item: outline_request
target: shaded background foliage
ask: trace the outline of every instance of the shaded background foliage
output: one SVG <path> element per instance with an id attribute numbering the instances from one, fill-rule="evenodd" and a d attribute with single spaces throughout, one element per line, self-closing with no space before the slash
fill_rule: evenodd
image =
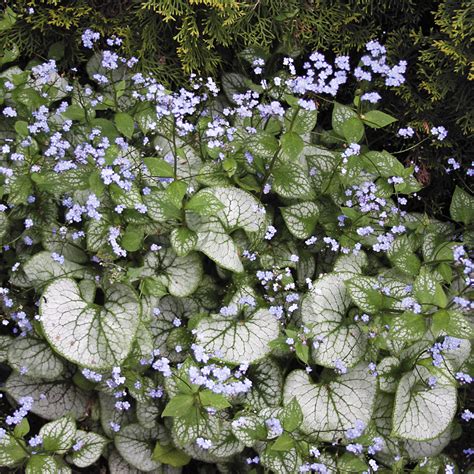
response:
<path id="1" fill-rule="evenodd" d="M 385 104 L 420 130 L 426 129 L 428 124 L 443 125 L 449 130 L 448 140 L 437 150 L 418 148 L 404 158 L 415 161 L 420 167 L 419 179 L 429 186 L 423 191 L 424 205 L 442 218 L 459 176 L 446 179 L 445 162 L 451 156 L 469 165 L 468 151 L 474 128 L 472 80 L 474 76 L 472 41 L 474 26 L 474 4 L 468 0 L 335 0 L 21 0 L 5 0 L 4 5 L 10 6 L 18 15 L 16 25 L 0 34 L 0 47 L 18 46 L 23 59 L 55 57 L 65 66 L 76 66 L 85 60 L 80 37 L 85 28 L 91 28 L 107 36 L 115 34 L 124 39 L 123 54 L 138 56 L 142 68 L 152 72 L 168 85 L 179 85 L 192 72 L 204 75 L 216 75 L 222 72 L 243 70 L 246 66 L 239 54 L 247 48 L 256 46 L 276 57 L 283 54 L 296 55 L 314 51 L 351 54 L 360 52 L 367 41 L 377 36 L 387 47 L 389 57 L 408 60 L 407 82 L 395 92 L 385 96 Z"/>

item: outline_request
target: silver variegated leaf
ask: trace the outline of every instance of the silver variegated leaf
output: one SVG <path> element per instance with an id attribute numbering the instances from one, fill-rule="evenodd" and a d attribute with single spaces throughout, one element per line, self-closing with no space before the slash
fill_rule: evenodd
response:
<path id="1" fill-rule="evenodd" d="M 159 468 L 161 464 L 152 460 L 152 454 L 155 442 L 158 436 L 158 429 L 147 429 L 137 424 L 131 424 L 124 427 L 120 432 L 116 434 L 114 439 L 115 447 L 126 462 L 138 469 L 145 472 Z"/>
<path id="2" fill-rule="evenodd" d="M 279 451 L 271 450 L 268 446 L 261 454 L 261 464 L 273 472 L 281 474 L 292 474 L 298 471 L 299 467 L 303 464 L 302 460 L 295 449 L 291 449 L 283 451 Z"/>
<path id="3" fill-rule="evenodd" d="M 223 206 L 215 215 L 221 222 L 228 233 L 240 228 L 247 232 L 252 233 L 261 232 L 265 224 L 265 213 L 260 202 L 253 196 L 249 193 L 241 189 L 233 187 L 217 187 L 213 188 L 206 188 L 200 191 L 196 196 L 206 194 L 210 194 L 219 200 Z"/>
<path id="4" fill-rule="evenodd" d="M 380 363 L 377 366 L 377 371 L 379 375 L 379 386 L 382 391 L 389 393 L 395 393 L 399 379 L 399 375 L 397 374 L 400 364 L 400 360 L 395 357 L 390 356 L 382 359 Z"/>
<path id="5" fill-rule="evenodd" d="M 244 321 L 236 320 L 217 314 L 202 319 L 197 326 L 197 342 L 204 347 L 206 351 L 214 354 L 221 359 L 227 362 L 234 363 L 246 362 L 251 363 L 261 359 L 270 352 L 269 342 L 277 338 L 279 334 L 279 324 L 276 318 L 266 309 L 260 309 Z"/>
<path id="6" fill-rule="evenodd" d="M 352 278 L 358 275 L 362 274 L 364 268 L 367 267 L 368 263 L 367 255 L 362 250 L 357 253 L 352 253 L 348 255 L 342 255 L 337 258 L 334 267 L 333 272 L 338 274 L 337 275 L 344 280 Z"/>
<path id="7" fill-rule="evenodd" d="M 229 236 L 224 227 L 218 219 L 214 217 L 209 217 L 205 218 L 190 214 L 187 220 L 188 226 L 197 233 L 198 239 L 195 250 L 199 250 L 220 266 L 231 271 L 239 273 L 243 271 L 243 266 L 240 260 L 237 247 L 232 238 Z"/>
<path id="8" fill-rule="evenodd" d="M 222 420 L 218 436 L 212 440 L 211 439 L 212 445 L 209 449 L 203 449 L 195 443 L 191 443 L 184 447 L 184 451 L 194 459 L 210 463 L 224 462 L 228 460 L 233 456 L 239 453 L 243 450 L 244 446 L 234 435 L 232 431 L 230 422 L 226 420 Z"/>
<path id="9" fill-rule="evenodd" d="M 155 273 L 160 274 L 164 274 L 169 293 L 179 297 L 185 297 L 191 295 L 197 288 L 202 278 L 203 271 L 202 266 L 201 259 L 198 253 L 193 252 L 183 257 L 179 257 L 172 248 L 164 248 L 157 252 L 151 252 L 146 255 L 145 260 L 146 266 L 155 272 L 151 273 L 145 271 L 144 275 L 152 277 Z"/>
<path id="10" fill-rule="evenodd" d="M 335 368 L 339 360 L 347 367 L 352 367 L 362 359 L 366 351 L 367 343 L 366 337 L 358 325 L 348 319 L 347 312 L 351 304 L 351 299 L 343 281 L 336 273 L 323 276 L 314 283 L 312 289 L 303 300 L 301 308 L 301 317 L 304 324 L 311 329 L 313 334 L 317 335 L 318 341 L 322 339 L 317 348 L 313 350 L 313 358 L 316 363 L 331 368 Z"/>
<path id="11" fill-rule="evenodd" d="M 11 367 L 19 372 L 26 370 L 26 374 L 31 377 L 40 378 L 51 380 L 59 378 L 65 369 L 63 363 L 53 352 L 47 343 L 39 339 L 31 337 L 15 338 L 10 345 L 8 351 L 8 361 Z"/>
<path id="12" fill-rule="evenodd" d="M 43 444 L 46 448 L 58 453 L 63 454 L 72 446 L 76 435 L 76 422 L 69 416 L 65 416 L 45 424 L 40 429 L 39 434 L 43 439 Z"/>
<path id="13" fill-rule="evenodd" d="M 282 215 L 288 229 L 292 235 L 299 239 L 306 239 L 312 235 L 319 216 L 319 210 L 318 205 L 311 201 L 303 202 L 290 206 L 281 208 Z"/>
<path id="14" fill-rule="evenodd" d="M 8 351 L 11 344 L 14 340 L 15 339 L 10 336 L 4 335 L 0 335 L 0 363 L 2 362 L 6 362 L 8 359 Z"/>
<path id="15" fill-rule="evenodd" d="M 118 425 L 122 427 L 133 421 L 133 413 L 129 410 L 120 411 L 114 408 L 117 400 L 113 395 L 101 392 L 99 393 L 100 421 L 103 431 L 109 438 L 113 438 L 116 432 L 112 429 L 112 425 Z"/>
<path id="16" fill-rule="evenodd" d="M 415 370 L 404 375 L 399 382 L 396 393 L 393 417 L 393 428 L 392 435 L 415 441 L 425 441 L 434 439 L 448 428 L 455 414 L 457 406 L 457 391 L 454 381 L 441 375 L 437 377 L 436 385 L 431 389 L 428 383 L 428 379 L 432 374 L 425 366 L 416 366 Z"/>
<path id="17" fill-rule="evenodd" d="M 272 358 L 267 358 L 250 367 L 246 375 L 252 382 L 252 389 L 245 395 L 244 403 L 248 403 L 248 405 L 256 409 L 262 409 L 266 407 L 279 406 L 282 398 L 283 382 L 283 376 L 281 370 L 276 362 Z"/>
<path id="18" fill-rule="evenodd" d="M 105 301 L 104 306 L 100 306 L 86 302 L 83 298 L 76 282 L 72 279 L 62 278 L 56 280 L 46 288 L 41 299 L 40 310 L 42 326 L 48 341 L 55 350 L 67 359 L 79 365 L 98 370 L 105 369 L 119 365 L 126 357 L 130 351 L 140 319 L 141 308 L 140 303 L 134 291 L 131 287 L 119 283 L 104 289 Z"/>
<path id="19" fill-rule="evenodd" d="M 79 449 L 75 450 L 70 454 L 69 459 L 75 466 L 82 468 L 87 467 L 96 462 L 100 457 L 107 443 L 106 438 L 94 432 L 86 432 L 81 430 L 77 430 L 74 443 L 80 445 Z"/>
<path id="20" fill-rule="evenodd" d="M 284 390 L 284 402 L 289 403 L 295 396 L 303 413 L 303 421 L 300 429 L 306 434 L 317 437 L 324 441 L 331 442 L 340 438 L 344 438 L 345 432 L 350 428 L 354 427 L 356 420 L 360 420 L 367 425 L 371 420 L 376 392 L 376 379 L 369 374 L 367 365 L 361 364 L 345 374 L 339 376 L 329 383 L 317 384 L 312 383 L 307 373 L 302 370 L 296 370 L 290 373 L 286 380 Z"/>
<path id="21" fill-rule="evenodd" d="M 20 375 L 17 373 L 12 373 L 6 383 L 6 389 L 9 395 L 11 396 L 18 402 L 20 398 L 27 396 L 32 397 L 34 402 L 31 411 L 36 414 L 48 420 L 59 418 L 65 415 L 70 414 L 76 418 L 82 418 L 86 413 L 89 400 L 87 394 L 74 385 L 68 380 L 63 380 L 59 379 L 52 381 L 41 379 L 35 379 Z"/>
<path id="22" fill-rule="evenodd" d="M 84 276 L 85 269 L 82 265 L 66 260 L 61 264 L 53 259 L 50 252 L 43 251 L 45 252 L 40 252 L 31 257 L 24 265 L 23 269 L 29 280 L 33 286 L 39 286 L 52 281 L 57 278 L 61 277 L 80 278 Z"/>

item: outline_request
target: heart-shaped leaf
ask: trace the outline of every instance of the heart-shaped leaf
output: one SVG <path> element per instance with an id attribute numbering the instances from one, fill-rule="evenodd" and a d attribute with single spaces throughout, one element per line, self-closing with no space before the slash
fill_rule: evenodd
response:
<path id="1" fill-rule="evenodd" d="M 89 466 L 97 461 L 101 455 L 108 441 L 102 436 L 94 432 L 86 432 L 78 429 L 75 436 L 75 444 L 80 445 L 79 449 L 72 452 L 69 456 L 72 463 L 76 466 L 81 468 Z"/>
<path id="2" fill-rule="evenodd" d="M 281 212 L 289 231 L 298 239 L 305 239 L 311 236 L 314 230 L 319 214 L 319 207 L 313 202 L 309 201 L 286 207 L 281 208 Z"/>
<path id="3" fill-rule="evenodd" d="M 277 319 L 265 309 L 260 309 L 244 321 L 231 319 L 220 315 L 211 315 L 199 321 L 197 328 L 197 340 L 207 351 L 214 354 L 224 361 L 232 363 L 239 363 L 243 362 L 252 363 L 262 358 L 270 352 L 269 342 L 277 338 L 279 334 L 279 325 Z"/>
<path id="4" fill-rule="evenodd" d="M 428 379 L 432 374 L 425 366 L 417 366 L 416 369 L 402 377 L 397 388 L 393 416 L 393 435 L 407 439 L 418 441 L 432 440 L 446 430 L 450 424 L 455 414 L 457 406 L 457 392 L 454 382 L 442 375 L 438 376 L 434 388 L 429 388 Z"/>
<path id="5" fill-rule="evenodd" d="M 22 397 L 29 396 L 33 398 L 32 412 L 48 420 L 56 419 L 68 414 L 72 415 L 78 419 L 83 417 L 86 413 L 89 399 L 85 392 L 72 384 L 70 380 L 58 379 L 52 381 L 41 379 L 35 379 L 16 373 L 12 373 L 7 380 L 6 385 L 6 389 L 9 395 L 18 402 Z"/>
<path id="6" fill-rule="evenodd" d="M 53 352 L 47 343 L 39 339 L 28 337 L 23 338 L 17 338 L 13 340 L 9 346 L 8 353 L 8 360 L 10 365 L 19 372 L 26 369 L 26 374 L 31 377 L 47 379 L 54 379 L 60 377 L 64 370 L 64 364 Z"/>
<path id="7" fill-rule="evenodd" d="M 377 383 L 375 377 L 369 375 L 367 365 L 361 364 L 343 375 L 328 383 L 316 384 L 312 383 L 307 373 L 302 370 L 295 370 L 288 375 L 284 389 L 284 402 L 289 403 L 295 396 L 303 413 L 303 421 L 300 428 L 303 432 L 319 438 L 324 441 L 331 442 L 342 437 L 348 429 L 354 427 L 357 419 L 366 424 L 370 422 L 373 409 Z"/>
<path id="8" fill-rule="evenodd" d="M 160 464 L 152 459 L 152 455 L 154 446 L 154 442 L 158 436 L 158 431 L 155 429 L 150 430 L 142 427 L 138 424 L 130 424 L 117 433 L 114 440 L 115 446 L 121 455 L 129 464 L 142 471 L 146 472 L 158 468 Z"/>
<path id="9" fill-rule="evenodd" d="M 80 365 L 96 369 L 106 369 L 120 364 L 127 356 L 131 348 L 140 319 L 141 307 L 135 292 L 128 286 L 121 284 L 115 284 L 105 289 L 104 296 L 105 302 L 103 306 L 89 303 L 83 299 L 79 287 L 75 281 L 67 278 L 61 278 L 50 284 L 45 290 L 41 299 L 40 310 L 42 326 L 48 341 L 55 350 L 67 359 Z"/>
<path id="10" fill-rule="evenodd" d="M 351 299 L 343 281 L 337 274 L 329 274 L 322 277 L 314 283 L 312 289 L 303 300 L 301 308 L 301 316 L 304 324 L 310 328 L 320 341 L 318 346 L 313 352 L 313 358 L 315 362 L 326 367 L 335 368 L 339 360 L 346 366 L 350 368 L 360 361 L 365 353 L 367 345 L 367 338 L 357 324 L 348 319 L 347 312 L 351 304 Z"/>

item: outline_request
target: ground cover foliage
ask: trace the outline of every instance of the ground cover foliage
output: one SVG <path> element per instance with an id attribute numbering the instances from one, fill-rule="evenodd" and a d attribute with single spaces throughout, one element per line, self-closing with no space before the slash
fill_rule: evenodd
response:
<path id="1" fill-rule="evenodd" d="M 182 85 L 190 72 L 215 76 L 222 71 L 240 72 L 248 67 L 240 54 L 250 47 L 257 47 L 265 54 L 272 54 L 274 64 L 279 64 L 283 55 L 304 57 L 316 50 L 328 53 L 360 55 L 366 42 L 375 37 L 384 40 L 390 59 L 404 58 L 410 65 L 405 83 L 384 97 L 383 107 L 414 127 L 422 135 L 430 122 L 442 123 L 451 131 L 448 139 L 434 147 L 425 147 L 421 157 L 417 150 L 408 152 L 408 160 L 418 160 L 417 178 L 426 186 L 422 192 L 424 205 L 430 213 L 447 218 L 450 198 L 460 177 L 456 170 L 446 177 L 447 159 L 465 160 L 464 166 L 470 165 L 467 156 L 473 131 L 472 47 L 474 6 L 471 1 L 455 0 L 339 0 L 335 1 L 315 0 L 192 0 L 113 0 L 19 0 L 7 3 L 17 19 L 12 29 L 0 31 L 0 47 L 16 51 L 23 60 L 52 58 L 69 67 L 83 65 L 87 58 L 81 47 L 81 34 L 84 29 L 91 28 L 102 33 L 104 37 L 115 34 L 123 38 L 122 54 L 138 56 L 142 70 L 152 71 L 162 84 Z"/>
<path id="2" fill-rule="evenodd" d="M 174 472 L 456 472 L 468 463 L 469 446 L 460 447 L 455 460 L 445 449 L 453 440 L 459 447 L 472 416 L 465 391 L 471 380 L 471 248 L 474 197 L 458 186 L 450 199 L 449 218 L 443 221 L 416 210 L 422 185 L 415 177 L 417 164 L 399 162 L 391 135 L 405 139 L 405 148 L 444 142 L 448 132 L 441 123 L 430 123 L 424 137 L 377 107 L 385 90 L 403 85 L 406 62 L 388 63 L 383 45 L 371 40 L 362 58 L 337 57 L 329 62 L 319 53 L 310 54 L 300 68 L 287 56 L 272 77 L 261 79 L 267 67 L 265 58 L 246 53 L 253 80 L 235 72 L 223 75 L 221 92 L 212 78 L 191 77 L 186 88 L 170 92 L 153 77 L 136 72 L 136 58 L 123 58 L 114 51 L 122 43 L 118 37 L 106 38 L 107 50 L 93 49 L 103 40 L 90 28 L 81 34 L 88 78 L 75 70 L 59 71 L 55 61 L 8 67 L 0 73 L 2 138 L 0 165 L 2 205 L 0 214 L 2 334 L 0 338 L 4 422 L 0 434 L 0 465 L 7 469 L 57 473 L 108 465 L 110 473 Z"/>

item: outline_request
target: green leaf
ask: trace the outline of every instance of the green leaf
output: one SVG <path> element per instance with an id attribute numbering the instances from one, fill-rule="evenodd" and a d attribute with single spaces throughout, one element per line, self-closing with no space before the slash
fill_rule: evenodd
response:
<path id="1" fill-rule="evenodd" d="M 28 434 L 30 430 L 30 426 L 27 418 L 23 418 L 21 422 L 17 425 L 15 426 L 14 431 L 14 436 L 17 438 L 21 438 Z"/>
<path id="2" fill-rule="evenodd" d="M 159 297 L 163 296 L 167 294 L 167 289 L 165 283 L 159 278 L 155 276 L 151 276 L 143 279 L 140 288 L 144 295 L 149 296 Z"/>
<path id="3" fill-rule="evenodd" d="M 95 463 L 100 457 L 107 443 L 106 438 L 94 432 L 86 432 L 81 430 L 77 430 L 75 438 L 75 443 L 79 443 L 81 447 L 79 450 L 73 452 L 69 455 L 70 459 L 75 466 L 82 468 L 87 467 Z"/>
<path id="4" fill-rule="evenodd" d="M 316 280 L 311 291 L 304 298 L 301 305 L 301 317 L 304 324 L 317 336 L 322 339 L 317 348 L 313 350 L 313 359 L 317 364 L 331 368 L 336 368 L 338 361 L 344 361 L 344 365 L 351 367 L 358 363 L 365 354 L 367 346 L 367 339 L 360 327 L 349 318 L 348 311 L 351 305 L 351 298 L 343 280 L 336 274 L 327 274 Z M 357 277 L 350 281 L 360 282 L 361 277 Z"/>
<path id="5" fill-rule="evenodd" d="M 414 276 L 418 275 L 421 264 L 419 259 L 414 252 L 412 252 L 409 240 L 406 236 L 399 236 L 392 244 L 387 253 L 388 258 L 395 267 L 404 273 Z"/>
<path id="6" fill-rule="evenodd" d="M 86 112 L 84 108 L 82 106 L 75 104 L 71 104 L 73 105 L 69 105 L 65 112 L 62 113 L 63 116 L 68 119 L 75 120 L 84 120 L 86 116 Z"/>
<path id="7" fill-rule="evenodd" d="M 18 133 L 20 136 L 25 137 L 29 135 L 28 124 L 28 122 L 20 120 L 19 120 L 15 122 L 15 126 L 14 126 L 16 133 Z"/>
<path id="8" fill-rule="evenodd" d="M 90 189 L 97 197 L 100 197 L 103 193 L 105 189 L 105 186 L 103 182 L 99 172 L 98 171 L 94 171 L 90 173 L 88 181 Z"/>
<path id="9" fill-rule="evenodd" d="M 394 122 L 398 120 L 397 119 L 385 113 L 378 110 L 373 110 L 366 113 L 362 116 L 362 120 L 370 127 L 376 129 L 385 127 Z"/>
<path id="10" fill-rule="evenodd" d="M 143 245 L 143 230 L 137 227 L 138 226 L 133 226 L 129 225 L 121 238 L 121 247 L 128 251 L 133 252 L 141 249 Z"/>
<path id="11" fill-rule="evenodd" d="M 134 121 L 132 117 L 128 114 L 124 112 L 119 112 L 115 114 L 114 121 L 116 126 L 120 133 L 124 134 L 128 139 L 132 138 L 134 131 Z"/>
<path id="12" fill-rule="evenodd" d="M 390 342 L 393 342 L 398 349 L 397 352 L 406 346 L 414 342 L 421 340 L 426 331 L 426 318 L 421 314 L 417 314 L 409 312 L 402 313 L 404 314 L 392 316 L 384 316 L 383 320 L 385 324 L 387 324 L 390 329 Z"/>
<path id="13" fill-rule="evenodd" d="M 14 61 L 18 58 L 20 54 L 20 50 L 18 46 L 14 43 L 10 49 L 8 49 L 4 50 L 2 56 L 0 56 L 0 65 L 3 65 Z"/>
<path id="14" fill-rule="evenodd" d="M 273 177 L 273 181 L 272 188 L 276 193 L 285 198 L 308 200 L 314 199 L 315 195 L 309 175 L 308 171 L 306 170 L 298 163 L 278 161 L 275 165 L 272 173 Z"/>
<path id="15" fill-rule="evenodd" d="M 205 391 L 199 392 L 199 396 L 201 403 L 204 407 L 211 407 L 217 409 L 217 410 L 224 409 L 231 406 L 227 399 L 223 395 L 215 393 L 209 390 L 203 390 Z"/>
<path id="16" fill-rule="evenodd" d="M 62 454 L 66 452 L 73 444 L 76 434 L 76 423 L 71 417 L 66 416 L 56 420 L 52 421 L 42 426 L 38 434 L 43 438 L 43 446 L 45 450 Z"/>
<path id="17" fill-rule="evenodd" d="M 294 132 L 301 135 L 309 133 L 313 130 L 316 125 L 317 121 L 317 117 L 318 113 L 317 110 L 308 110 L 300 108 L 293 111 L 293 114 L 290 114 L 289 111 L 285 114 L 285 125 L 286 129 L 290 129 Z M 294 119 L 294 114 L 297 114 L 295 118 Z"/>
<path id="18" fill-rule="evenodd" d="M 219 315 L 211 315 L 200 320 L 197 326 L 196 340 L 204 347 L 207 352 L 219 354 L 219 358 L 230 363 L 254 362 L 262 358 L 270 352 L 269 342 L 279 336 L 279 325 L 277 319 L 265 309 L 260 309 L 244 321 L 235 320 Z"/>
<path id="19" fill-rule="evenodd" d="M 357 143 L 361 140 L 364 135 L 364 131 L 365 131 L 363 122 L 357 117 L 353 117 L 348 119 L 343 123 L 342 128 L 344 137 L 348 143 Z"/>
<path id="20" fill-rule="evenodd" d="M 297 239 L 306 239 L 311 236 L 315 228 L 319 215 L 319 208 L 314 202 L 309 201 L 303 202 L 290 206 L 280 208 L 283 218 L 288 229 Z"/>
<path id="21" fill-rule="evenodd" d="M 195 212 L 200 215 L 211 216 L 222 210 L 224 208 L 224 204 L 218 199 L 213 195 L 209 193 L 197 193 L 185 204 L 185 209 Z"/>
<path id="22" fill-rule="evenodd" d="M 144 157 L 143 161 L 152 176 L 157 177 L 161 177 L 170 178 L 174 177 L 174 171 L 173 166 L 169 164 L 169 163 L 162 159 L 151 157 Z"/>
<path id="23" fill-rule="evenodd" d="M 377 288 L 379 287 L 379 281 L 374 277 L 368 277 L 363 276 L 349 279 L 346 284 L 352 299 L 357 306 L 364 311 L 370 313 L 375 313 L 383 308 L 383 296 Z"/>
<path id="24" fill-rule="evenodd" d="M 64 56 L 65 52 L 65 44 L 63 41 L 59 41 L 54 43 L 49 47 L 48 52 L 48 58 L 54 59 L 57 61 L 61 60 Z"/>
<path id="25" fill-rule="evenodd" d="M 293 439 L 289 433 L 283 433 L 283 434 L 279 436 L 271 446 L 270 449 L 276 451 L 287 451 L 293 448 L 295 443 Z"/>
<path id="26" fill-rule="evenodd" d="M 297 133 L 289 131 L 283 134 L 280 139 L 281 150 L 285 157 L 294 162 L 296 162 L 303 149 L 304 145 L 304 141 Z"/>
<path id="27" fill-rule="evenodd" d="M 405 167 L 392 155 L 385 151 L 369 151 L 360 156 L 357 157 L 357 162 L 361 164 L 365 170 L 378 176 L 389 178 L 395 176 L 404 176 L 405 172 Z"/>
<path id="28" fill-rule="evenodd" d="M 24 460 L 27 456 L 26 446 L 23 440 L 19 440 L 17 441 L 11 434 L 7 433 L 0 439 L 0 466 L 13 466 L 19 463 Z"/>
<path id="29" fill-rule="evenodd" d="M 26 467 L 25 474 L 65 474 L 71 472 L 70 468 L 63 465 L 56 457 L 48 455 L 40 454 L 35 454 L 30 458 Z"/>
<path id="30" fill-rule="evenodd" d="M 27 198 L 33 191 L 32 181 L 28 175 L 19 174 L 13 176 L 5 190 L 8 195 L 8 203 L 16 205 L 19 204 L 27 204 Z"/>
<path id="31" fill-rule="evenodd" d="M 0 31 L 4 32 L 5 31 L 10 29 L 16 22 L 17 15 L 14 10 L 8 6 L 7 6 L 3 13 L 3 14 L 0 20 Z"/>
<path id="32" fill-rule="evenodd" d="M 104 305 L 100 306 L 86 302 L 82 297 L 79 287 L 73 279 L 61 278 L 51 283 L 45 290 L 42 297 L 39 311 L 41 316 L 41 324 L 48 341 L 54 349 L 64 357 L 74 363 L 94 369 L 105 369 L 119 365 L 127 356 L 131 348 L 139 322 L 141 309 L 137 296 L 131 287 L 118 283 L 104 289 Z"/>
<path id="33" fill-rule="evenodd" d="M 468 225 L 474 221 L 474 197 L 461 188 L 456 186 L 452 199 L 450 206 L 450 214 L 452 219 L 457 222 L 461 222 Z"/>
<path id="34" fill-rule="evenodd" d="M 470 339 L 474 338 L 474 329 L 472 324 L 461 312 L 453 310 L 441 310 L 433 314 L 431 330 L 437 336 L 442 335 L 446 335 L 457 338 Z"/>
<path id="35" fill-rule="evenodd" d="M 303 420 L 300 429 L 303 433 L 310 434 L 318 433 L 320 440 L 330 442 L 340 439 L 348 429 L 354 427 L 356 420 L 360 420 L 367 425 L 371 421 L 377 385 L 376 378 L 368 374 L 367 364 L 361 364 L 344 374 L 339 376 L 332 381 L 315 385 L 304 370 L 295 370 L 287 376 L 284 389 L 284 402 L 289 403 L 295 396 L 302 410 Z"/>
<path id="36" fill-rule="evenodd" d="M 344 137 L 344 123 L 353 117 L 357 118 L 357 113 L 351 108 L 341 104 L 335 101 L 332 114 L 332 128 L 339 136 Z"/>
<path id="37" fill-rule="evenodd" d="M 177 227 L 172 230 L 170 237 L 170 241 L 174 250 L 178 256 L 183 257 L 196 248 L 198 238 L 196 233 L 186 227 Z"/>
<path id="38" fill-rule="evenodd" d="M 162 417 L 185 417 L 192 409 L 194 405 L 194 397 L 191 395 L 175 395 L 168 403 L 165 408 L 162 414 Z"/>
<path id="39" fill-rule="evenodd" d="M 420 271 L 420 273 L 415 280 L 414 287 L 414 293 L 418 302 L 422 304 L 433 305 L 443 308 L 447 305 L 448 301 L 445 292 L 434 276 L 427 267 L 423 267 Z"/>
<path id="40" fill-rule="evenodd" d="M 417 365 L 416 369 L 402 377 L 397 388 L 393 418 L 393 427 L 392 436 L 419 441 L 434 439 L 447 429 L 455 414 L 457 406 L 457 392 L 454 383 L 438 371 L 436 385 L 431 389 L 427 382 L 432 373 L 425 367 Z"/>
<path id="41" fill-rule="evenodd" d="M 343 472 L 357 473 L 364 472 L 368 472 L 368 466 L 366 462 L 362 459 L 354 454 L 348 453 L 344 453 L 338 460 L 338 468 Z"/>
<path id="42" fill-rule="evenodd" d="M 303 363 L 308 364 L 309 362 L 309 348 L 307 344 L 303 344 L 300 340 L 295 343 L 295 351 L 296 355 Z"/>
<path id="43" fill-rule="evenodd" d="M 192 458 L 187 454 L 183 451 L 170 444 L 165 446 L 157 442 L 153 451 L 152 459 L 163 464 L 170 465 L 177 468 L 189 464 Z"/>
<path id="44" fill-rule="evenodd" d="M 179 181 L 174 181 L 167 186 L 166 192 L 169 196 L 174 205 L 179 209 L 183 208 L 182 207 L 182 201 L 186 193 L 187 189 L 187 185 L 184 181 L 178 180 Z"/>
<path id="45" fill-rule="evenodd" d="M 296 430 L 300 426 L 303 421 L 303 414 L 300 406 L 295 396 L 283 409 L 280 419 L 281 419 L 282 425 L 285 431 L 292 432 Z"/>

